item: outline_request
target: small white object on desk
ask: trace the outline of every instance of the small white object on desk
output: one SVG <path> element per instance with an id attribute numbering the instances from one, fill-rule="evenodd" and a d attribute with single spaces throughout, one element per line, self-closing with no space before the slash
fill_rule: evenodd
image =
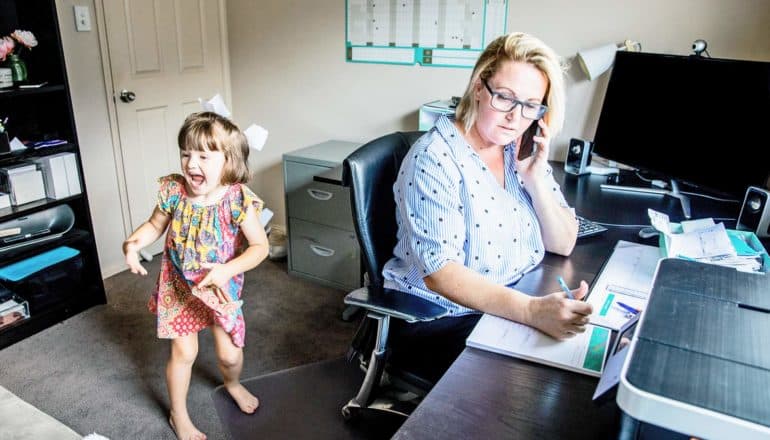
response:
<path id="1" fill-rule="evenodd" d="M 433 127 L 438 118 L 442 115 L 454 115 L 456 108 L 452 100 L 437 100 L 425 104 L 420 107 L 418 114 L 419 121 L 418 122 L 418 129 L 422 131 L 426 131 Z"/>

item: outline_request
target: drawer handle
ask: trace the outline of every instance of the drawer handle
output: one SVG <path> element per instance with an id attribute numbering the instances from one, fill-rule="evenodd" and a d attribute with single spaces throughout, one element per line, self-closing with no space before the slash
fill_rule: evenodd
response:
<path id="1" fill-rule="evenodd" d="M 333 196 L 334 195 L 330 192 L 325 191 L 312 188 L 308 188 L 310 189 L 307 189 L 308 194 L 313 198 L 321 201 L 325 201 L 330 200 Z"/>
<path id="2" fill-rule="evenodd" d="M 329 257 L 334 255 L 335 251 L 332 249 L 313 244 L 309 245 L 312 251 L 316 254 L 322 257 Z"/>

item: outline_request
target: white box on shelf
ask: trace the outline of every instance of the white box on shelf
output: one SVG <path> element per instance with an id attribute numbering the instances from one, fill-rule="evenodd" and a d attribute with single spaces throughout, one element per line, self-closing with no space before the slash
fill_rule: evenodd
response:
<path id="1" fill-rule="evenodd" d="M 0 169 L 3 175 L 3 189 L 9 193 L 11 204 L 15 206 L 46 198 L 45 189 L 42 173 L 34 163 L 23 163 L 18 165 Z"/>
<path id="2" fill-rule="evenodd" d="M 42 157 L 33 160 L 40 166 L 43 173 L 45 186 L 46 196 L 53 199 L 59 199 L 70 196 L 70 192 L 67 175 L 67 168 L 65 160 L 65 155 L 73 153 L 61 153 Z"/>
<path id="3" fill-rule="evenodd" d="M 33 163 L 26 162 L 22 162 L 17 164 L 1 168 L 0 169 L 1 172 L 9 176 L 14 174 L 18 174 L 36 170 L 37 169 L 37 165 Z"/>
<path id="4" fill-rule="evenodd" d="M 82 192 L 80 181 L 80 177 L 78 169 L 76 157 L 74 153 L 64 153 L 64 157 L 69 193 L 70 196 L 76 195 Z"/>
<path id="5" fill-rule="evenodd" d="M 0 192 L 0 209 L 5 208 L 7 208 L 11 206 L 9 193 L 8 194 L 4 192 Z"/>
<path id="6" fill-rule="evenodd" d="M 11 201 L 14 206 L 23 204 L 46 198 L 45 189 L 42 172 L 38 170 L 14 174 L 8 176 L 11 190 Z"/>

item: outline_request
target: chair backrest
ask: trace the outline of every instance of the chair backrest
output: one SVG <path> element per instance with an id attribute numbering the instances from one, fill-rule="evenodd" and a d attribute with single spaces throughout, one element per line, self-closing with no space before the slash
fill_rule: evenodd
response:
<path id="1" fill-rule="evenodd" d="M 366 270 L 369 275 L 370 287 L 383 288 L 382 268 L 392 256 L 397 237 L 396 211 L 393 188 L 402 161 L 412 144 L 425 132 L 415 131 L 413 132 L 395 132 L 373 140 L 360 147 L 346 158 L 343 163 L 343 185 L 350 188 L 353 219 Z"/>

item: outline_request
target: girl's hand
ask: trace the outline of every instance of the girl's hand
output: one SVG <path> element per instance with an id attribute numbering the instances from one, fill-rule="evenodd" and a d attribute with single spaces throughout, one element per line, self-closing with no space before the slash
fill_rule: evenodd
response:
<path id="1" fill-rule="evenodd" d="M 203 262 L 199 265 L 204 269 L 209 269 L 209 271 L 203 279 L 196 285 L 200 288 L 214 288 L 214 290 L 225 290 L 229 281 L 233 275 L 229 273 L 224 264 Z"/>
<path id="2" fill-rule="evenodd" d="M 229 303 L 233 301 L 232 299 L 228 297 L 222 289 L 216 286 L 213 290 L 220 304 L 225 304 Z"/>
<path id="3" fill-rule="evenodd" d="M 516 161 L 516 167 L 517 173 L 524 183 L 525 188 L 529 188 L 545 174 L 548 166 L 548 159 L 550 147 L 551 135 L 549 128 L 543 118 L 536 121 L 540 130 L 540 135 L 532 137 L 537 146 L 535 153 L 527 158 Z"/>
<path id="4" fill-rule="evenodd" d="M 579 288 L 572 291 L 575 300 L 568 299 L 566 293 L 561 291 L 542 297 L 532 299 L 529 309 L 530 317 L 528 324 L 557 339 L 566 339 L 585 331 L 585 327 L 589 320 L 589 316 L 592 312 L 592 306 L 587 303 L 580 301 L 588 293 L 588 284 L 582 280 Z"/>
<path id="5" fill-rule="evenodd" d="M 139 249 L 136 241 L 127 241 L 123 243 L 123 252 L 125 256 L 125 261 L 127 265 L 130 269 L 132 273 L 142 275 L 147 275 L 147 270 L 141 265 L 139 255 L 138 253 Z"/>

